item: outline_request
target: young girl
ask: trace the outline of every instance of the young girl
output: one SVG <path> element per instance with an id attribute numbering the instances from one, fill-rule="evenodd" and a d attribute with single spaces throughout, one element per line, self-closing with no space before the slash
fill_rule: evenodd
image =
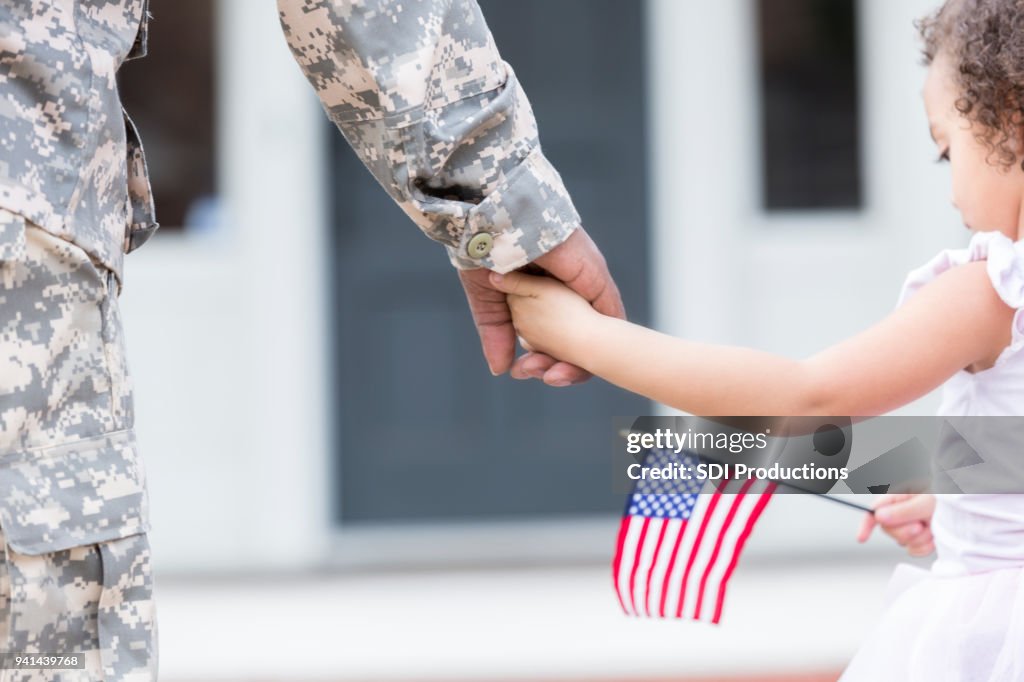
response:
<path id="1" fill-rule="evenodd" d="M 572 363 L 619 386 L 696 415 L 881 415 L 944 385 L 940 415 L 1024 415 L 1024 253 L 1024 4 L 1017 0 L 951 0 L 921 24 L 928 72 L 923 94 L 930 130 L 940 158 L 951 165 L 953 202 L 972 236 L 966 249 L 947 250 L 909 274 L 894 312 L 870 329 L 802 361 L 749 349 L 690 342 L 596 313 L 586 301 L 555 280 L 516 273 L 490 276 L 495 286 L 507 293 L 515 326 L 526 347 Z M 938 558 L 930 572 L 895 596 L 881 624 L 848 666 L 841 682 L 900 680 L 1024 680 L 1024 495 L 964 494 L 885 499 L 893 504 L 889 511 L 916 509 L 908 524 L 876 519 L 915 554 L 930 550 L 933 536 Z M 867 522 L 860 532 L 863 540 L 871 526 Z"/>

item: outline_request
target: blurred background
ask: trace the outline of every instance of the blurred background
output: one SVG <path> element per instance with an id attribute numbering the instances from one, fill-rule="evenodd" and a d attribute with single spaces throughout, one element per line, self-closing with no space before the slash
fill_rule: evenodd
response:
<path id="1" fill-rule="evenodd" d="M 628 619 L 618 611 L 609 569 L 623 497 L 611 493 L 612 416 L 669 413 L 597 380 L 561 391 L 488 374 L 460 287 L 441 247 L 423 237 L 377 185 L 327 119 L 287 49 L 272 0 L 151 0 L 150 53 L 121 70 L 121 91 L 146 145 L 162 230 L 128 261 L 123 299 L 140 437 L 149 475 L 163 680 L 178 680 L 834 680 L 883 607 L 886 582 L 902 551 L 886 538 L 856 544 L 860 513 L 808 496 L 775 496 L 731 583 L 721 626 Z M 891 311 L 906 271 L 968 238 L 949 202 L 947 173 L 935 166 L 920 94 L 923 78 L 913 20 L 933 8 L 935 0 L 717 0 L 481 0 L 502 57 L 513 66 L 534 107 L 545 151 L 563 176 L 588 230 L 606 255 L 632 320 L 696 340 L 744 345 L 801 358 L 859 331 Z M 931 414 L 938 403 L 934 394 L 902 410 L 908 414 Z"/>

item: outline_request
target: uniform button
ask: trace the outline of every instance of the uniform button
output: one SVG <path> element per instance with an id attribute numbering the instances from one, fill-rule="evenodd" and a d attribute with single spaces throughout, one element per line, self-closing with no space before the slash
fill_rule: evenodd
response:
<path id="1" fill-rule="evenodd" d="M 485 232 L 481 232 L 474 235 L 469 241 L 467 247 L 468 254 L 471 258 L 478 259 L 484 258 L 490 253 L 493 246 L 493 238 L 491 234 Z"/>

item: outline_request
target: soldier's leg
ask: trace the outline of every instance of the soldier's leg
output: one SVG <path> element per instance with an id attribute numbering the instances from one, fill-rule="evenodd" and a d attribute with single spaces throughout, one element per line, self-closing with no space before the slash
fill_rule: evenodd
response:
<path id="1" fill-rule="evenodd" d="M 12 653 L 74 654 L 83 657 L 82 669 L 6 670 L 1 678 L 6 682 L 33 682 L 47 680 L 66 682 L 117 680 L 146 682 L 155 679 L 156 653 L 154 647 L 156 626 L 147 534 L 140 535 L 39 555 L 23 555 L 6 547 L 4 567 L 7 577 L 4 651 Z"/>
<path id="2" fill-rule="evenodd" d="M 81 670 L 61 667 L 35 670 L 12 667 L 10 659 L 6 663 L 3 680 L 18 681 L 61 679 L 67 682 L 104 679 L 98 643 L 97 621 L 98 607 L 102 586 L 102 566 L 99 551 L 93 546 L 78 547 L 40 555 L 23 555 L 6 546 L 4 559 L 7 576 L 8 597 L 3 651 L 17 655 L 33 653 L 80 655 L 83 660 Z"/>
<path id="3" fill-rule="evenodd" d="M 157 679 L 156 627 L 148 535 L 148 507 L 144 476 L 132 432 L 131 390 L 126 371 L 114 276 L 92 262 L 82 250 L 0 209 L 0 549 L 0 652 L 22 654 L 78 654 L 84 658 L 84 669 L 0 670 L 0 682 L 126 680 L 142 682 Z"/>

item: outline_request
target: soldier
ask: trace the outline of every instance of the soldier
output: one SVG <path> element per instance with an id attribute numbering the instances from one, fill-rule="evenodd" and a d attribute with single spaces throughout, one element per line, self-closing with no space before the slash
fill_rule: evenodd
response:
<path id="1" fill-rule="evenodd" d="M 123 255 L 141 246 L 157 228 L 139 134 L 120 104 L 115 75 L 122 62 L 146 55 L 148 0 L 0 0 L 0 311 L 0 532 L 5 559 L 0 567 L 0 652 L 81 654 L 84 666 L 77 670 L 2 670 L 0 680 L 152 680 L 157 672 L 157 630 L 150 561 L 147 489 L 133 431 L 132 399 L 118 309 Z M 377 179 L 427 236 L 444 244 L 464 286 L 491 372 L 565 385 L 587 379 L 583 370 L 535 353 L 515 359 L 515 336 L 504 295 L 489 286 L 487 270 L 506 272 L 532 262 L 572 286 L 606 314 L 622 315 L 621 301 L 599 252 L 579 225 L 579 218 L 557 173 L 542 155 L 531 109 L 510 68 L 501 60 L 475 0 L 278 0 L 281 22 L 290 48 L 330 116 Z"/>
<path id="2" fill-rule="evenodd" d="M 0 350 L 0 530 L 4 554 L 0 572 L 0 653 L 78 654 L 80 669 L 12 669 L 10 659 L 2 660 L 1 680 L 148 680 L 156 677 L 156 628 L 150 564 L 148 502 L 144 473 L 133 434 L 132 402 L 117 302 L 124 254 L 138 247 L 157 228 L 136 132 L 121 108 L 114 75 L 122 62 L 145 54 L 146 20 L 142 0 L 3 0 L 0 4 Z"/>

